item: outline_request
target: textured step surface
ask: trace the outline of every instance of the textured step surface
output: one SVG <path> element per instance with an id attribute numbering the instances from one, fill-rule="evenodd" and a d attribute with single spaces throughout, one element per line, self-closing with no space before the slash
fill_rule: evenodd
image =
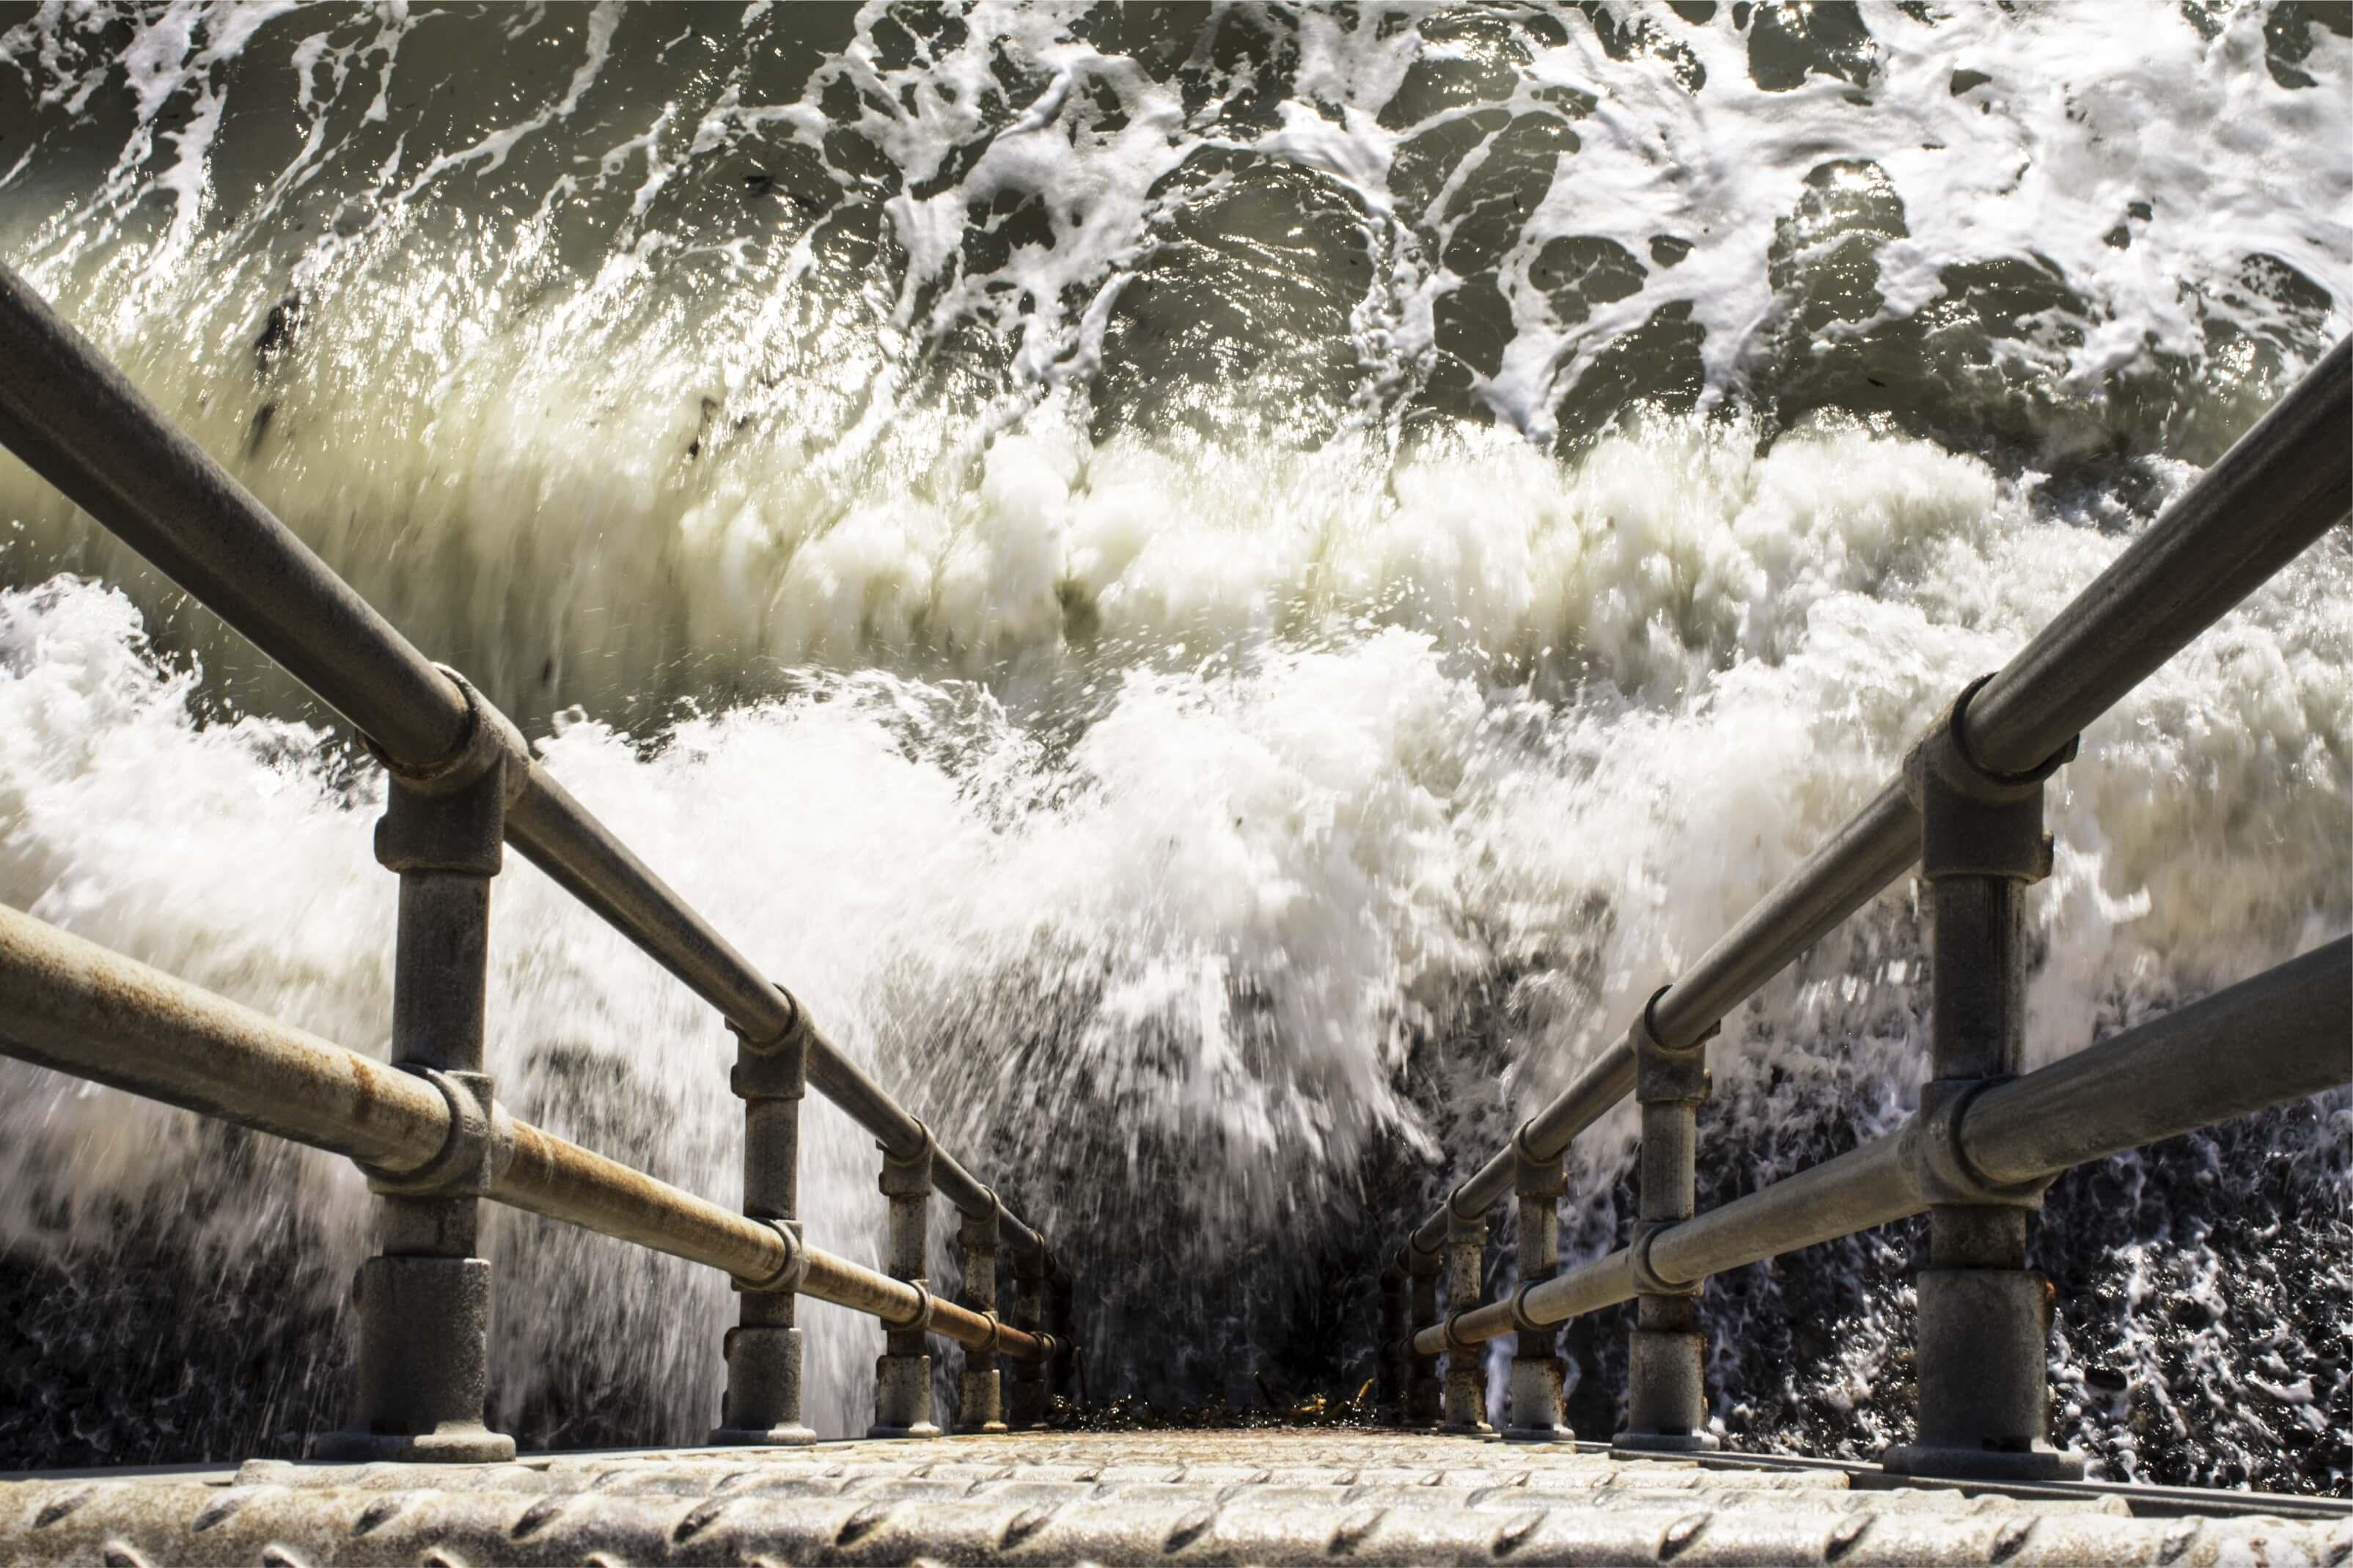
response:
<path id="1" fill-rule="evenodd" d="M 691 1450 L 540 1458 L 477 1468 L 249 1464 L 240 1470 L 107 1478 L 98 1474 L 0 1482 L 0 1563 L 110 1564 L 256 1563 L 288 1568 L 366 1563 L 478 1568 L 490 1563 L 1524 1563 L 2165 1564 L 2353 1564 L 2353 1518 L 2144 1517 L 2116 1494 L 2036 1500 L 1883 1487 L 1843 1470 L 1615 1460 L 1601 1453 L 1381 1433 L 1304 1432 L 1050 1434 L 766 1450 Z"/>

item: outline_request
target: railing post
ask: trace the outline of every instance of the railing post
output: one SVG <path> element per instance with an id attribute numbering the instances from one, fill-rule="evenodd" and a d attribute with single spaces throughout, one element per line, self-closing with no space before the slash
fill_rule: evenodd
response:
<path id="1" fill-rule="evenodd" d="M 440 765 L 423 773 L 387 767 L 390 788 L 374 844 L 380 863 L 399 876 L 392 1036 L 392 1064 L 429 1078 L 447 1098 L 452 1112 L 448 1141 L 428 1166 L 396 1176 L 371 1171 L 381 1251 L 362 1265 L 356 1282 L 359 1335 L 355 1411 L 350 1428 L 322 1436 L 313 1453 L 327 1459 L 468 1463 L 512 1459 L 514 1439 L 486 1429 L 491 1268 L 478 1254 L 478 1198 L 512 1154 L 512 1132 L 485 1071 L 485 1010 L 491 882 L 502 865 L 503 813 L 529 757 L 519 734 L 452 671 L 464 691 L 470 717 L 468 742 Z"/>
<path id="2" fill-rule="evenodd" d="M 1660 1039 L 1652 1026 L 1652 1010 L 1666 986 L 1651 997 L 1630 1032 L 1636 1068 L 1635 1099 L 1641 1109 L 1639 1218 L 1630 1245 L 1638 1289 L 1636 1326 L 1630 1333 L 1628 1426 L 1613 1437 L 1613 1451 L 1625 1456 L 1675 1455 L 1715 1450 L 1720 1442 L 1706 1430 L 1704 1336 L 1698 1331 L 1698 1289 L 1661 1279 L 1649 1265 L 1650 1243 L 1661 1229 L 1692 1217 L 1695 1209 L 1696 1108 L 1710 1093 L 1704 1042 L 1716 1029 L 1678 1049 Z"/>
<path id="3" fill-rule="evenodd" d="M 803 1418 L 803 1335 L 797 1326 L 797 1295 L 789 1289 L 754 1289 L 739 1280 L 739 1325 L 728 1331 L 723 1342 L 728 1377 L 719 1425 L 709 1436 L 713 1445 L 798 1446 L 817 1440 Z M 737 1059 L 731 1075 L 731 1089 L 744 1103 L 744 1214 L 802 1236 L 797 1212 L 797 1154 L 800 1110 L 807 1092 L 807 1016 L 794 1002 L 791 1023 L 776 1039 L 754 1043 L 739 1034 Z"/>
<path id="4" fill-rule="evenodd" d="M 1486 1419 L 1486 1346 L 1482 1343 L 1456 1344 L 1450 1334 L 1444 1384 L 1442 1432 L 1451 1435 L 1493 1438 L 1495 1431 Z M 1444 1245 L 1449 1316 L 1478 1308 L 1483 1301 L 1483 1266 L 1488 1230 L 1483 1215 L 1466 1219 L 1455 1212 L 1450 1201 L 1446 1240 Z"/>
<path id="5" fill-rule="evenodd" d="M 1377 1344 L 1376 1422 L 1384 1426 L 1404 1426 L 1406 1392 L 1411 1374 L 1413 1352 L 1407 1340 L 1411 1332 L 1409 1277 L 1400 1258 L 1385 1267 L 1380 1277 L 1380 1325 Z"/>
<path id="6" fill-rule="evenodd" d="M 1564 1159 L 1560 1154 L 1543 1161 L 1528 1153 L 1525 1126 L 1514 1142 L 1518 1156 L 1515 1193 L 1517 1201 L 1515 1259 L 1521 1283 L 1514 1300 L 1516 1345 L 1512 1365 L 1505 1439 L 1525 1442 L 1573 1440 L 1575 1435 L 1566 1423 L 1564 1407 L 1565 1367 L 1557 1352 L 1557 1325 L 1537 1324 L 1521 1308 L 1528 1289 L 1555 1277 L 1558 1264 L 1558 1202 L 1565 1190 Z"/>
<path id="7" fill-rule="evenodd" d="M 1047 1282 L 1047 1326 L 1052 1343 L 1050 1375 L 1051 1392 L 1069 1401 L 1074 1397 L 1072 1384 L 1078 1351 L 1073 1327 L 1074 1282 L 1061 1258 L 1050 1258 Z"/>
<path id="8" fill-rule="evenodd" d="M 1921 870 L 1931 889 L 1933 924 L 1931 1080 L 1923 1087 L 1918 1169 L 1930 1206 L 1930 1265 L 1918 1272 L 1915 1365 L 1920 1410 L 1917 1439 L 1887 1450 L 1882 1463 L 1892 1473 L 1979 1479 L 2026 1480 L 2081 1478 L 2084 1461 L 2050 1447 L 2047 1357 L 2052 1288 L 2028 1263 L 2028 1213 L 2041 1207 L 2044 1182 L 1997 1188 L 1976 1174 L 1952 1136 L 1968 1100 L 2022 1070 L 2025 966 L 2022 918 L 2026 889 L 2050 873 L 2052 847 L 2042 829 L 2043 783 L 2076 752 L 2072 740 L 2037 769 L 2021 775 L 1995 774 L 1976 764 L 1968 750 L 1965 715 L 1982 679 L 1966 689 L 1906 762 L 1906 780 L 1922 815 Z"/>
<path id="9" fill-rule="evenodd" d="M 1410 1335 L 1440 1322 L 1438 1286 L 1443 1260 L 1441 1252 L 1420 1253 L 1409 1239 L 1407 1244 L 1407 1263 L 1410 1284 L 1412 1321 L 1409 1335 L 1400 1352 L 1406 1362 L 1405 1425 L 1410 1429 L 1426 1430 L 1437 1426 L 1442 1416 L 1443 1402 L 1436 1356 L 1422 1354 L 1413 1347 Z"/>
<path id="10" fill-rule="evenodd" d="M 886 1271 L 894 1278 L 914 1285 L 925 1292 L 925 1304 L 910 1328 L 886 1326 L 886 1351 L 877 1361 L 876 1419 L 867 1435 L 870 1438 L 929 1438 L 942 1435 L 933 1418 L 932 1363 L 928 1348 L 927 1216 L 932 1196 L 933 1141 L 925 1128 L 923 1144 L 913 1157 L 902 1160 L 886 1151 L 879 1187 L 888 1201 L 885 1249 Z"/>
<path id="11" fill-rule="evenodd" d="M 995 1321 L 997 1318 L 997 1271 L 1003 1209 L 991 1194 L 992 1205 L 985 1215 L 964 1215 L 959 1231 L 963 1247 L 965 1305 Z M 995 1346 L 986 1349 L 972 1347 L 966 1350 L 955 1428 L 958 1434 L 1001 1434 L 1008 1429 L 1001 1415 L 1001 1380 Z"/>
<path id="12" fill-rule="evenodd" d="M 1008 1412 L 1008 1426 L 1016 1432 L 1044 1429 L 1048 1412 L 1048 1357 L 1017 1361 Z M 1044 1300 L 1046 1259 L 1041 1250 L 1017 1254 L 1015 1261 L 1015 1325 L 1034 1335 L 1044 1334 Z"/>

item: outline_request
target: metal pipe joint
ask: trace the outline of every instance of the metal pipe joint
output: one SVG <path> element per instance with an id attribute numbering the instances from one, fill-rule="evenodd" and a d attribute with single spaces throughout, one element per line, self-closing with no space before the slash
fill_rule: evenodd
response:
<path id="1" fill-rule="evenodd" d="M 480 693 L 462 673 L 445 664 L 433 667 L 453 684 L 462 697 L 466 710 L 466 728 L 458 742 L 439 757 L 421 766 L 404 763 L 364 731 L 358 736 L 364 747 L 402 785 L 426 796 L 457 794 L 493 774 L 498 777 L 501 805 L 511 805 L 524 790 L 533 764 L 529 745 L 512 721 Z"/>
<path id="2" fill-rule="evenodd" d="M 804 1445 L 816 1439 L 803 1419 L 803 1345 L 796 1298 L 810 1273 L 811 1260 L 798 1217 L 799 1103 L 806 1098 L 810 1039 L 807 1015 L 779 985 L 786 1016 L 783 1027 L 759 1039 L 733 1019 L 726 1024 L 739 1043 L 729 1088 L 743 1103 L 743 1213 L 776 1234 L 786 1247 L 779 1267 L 765 1279 L 732 1279 L 739 1296 L 739 1323 L 722 1341 L 727 1373 L 720 1423 L 711 1435 L 712 1443 L 751 1446 Z"/>
<path id="3" fill-rule="evenodd" d="M 395 1064 L 400 1069 L 423 1078 L 439 1091 L 450 1111 L 448 1131 L 441 1148 L 422 1166 L 398 1173 L 360 1163 L 370 1191 L 377 1195 L 410 1198 L 476 1198 L 486 1196 L 515 1160 L 516 1138 L 512 1119 L 494 1097 L 492 1077 L 487 1073 L 443 1070 L 409 1064 Z"/>
<path id="4" fill-rule="evenodd" d="M 778 1236 L 784 1249 L 782 1260 L 771 1275 L 755 1280 L 738 1276 L 730 1277 L 734 1290 L 749 1294 L 778 1294 L 789 1297 L 799 1293 L 809 1271 L 810 1262 L 802 1234 L 802 1224 L 798 1220 L 759 1216 L 746 1216 L 758 1219 Z"/>
<path id="5" fill-rule="evenodd" d="M 2032 770 L 2009 774 L 1985 767 L 1971 755 L 1967 737 L 1967 710 L 1971 698 L 1995 677 L 1990 672 L 1969 682 L 1906 756 L 1903 770 L 1906 791 L 1921 815 L 1920 863 L 1923 878 L 1932 881 L 1949 876 L 1999 877 L 2031 884 L 2047 878 L 2052 867 L 2052 840 L 2043 829 L 2042 788 L 2046 781 L 2078 754 L 2080 737 L 2073 737 Z"/>
<path id="6" fill-rule="evenodd" d="M 882 1318 L 879 1320 L 889 1334 L 928 1334 L 933 1325 L 935 1302 L 926 1282 L 920 1279 L 904 1280 L 914 1291 L 918 1300 L 915 1309 L 903 1319 Z"/>
<path id="7" fill-rule="evenodd" d="M 742 1024 L 729 1017 L 724 1026 L 736 1037 L 742 1053 L 752 1058 L 772 1060 L 790 1058 L 797 1086 L 790 1095 L 768 1095 L 765 1098 L 806 1098 L 807 1047 L 814 1031 L 807 1010 L 783 984 L 772 983 L 786 1009 L 786 1020 L 776 1032 L 763 1038 L 754 1038 Z M 735 1072 L 739 1078 L 746 1070 L 741 1056 Z M 754 1098 L 739 1087 L 733 1090 L 741 1098 Z"/>
<path id="8" fill-rule="evenodd" d="M 917 1121 L 922 1141 L 912 1153 L 902 1155 L 878 1141 L 876 1147 L 883 1155 L 883 1164 L 878 1184 L 881 1194 L 894 1199 L 914 1197 L 928 1201 L 933 1192 L 933 1161 L 936 1144 L 926 1124 Z"/>
<path id="9" fill-rule="evenodd" d="M 2013 1184 L 1998 1184 L 1985 1177 L 1969 1159 L 1963 1128 L 1971 1103 L 1988 1089 L 2016 1079 L 2012 1074 L 1975 1079 L 1933 1079 L 1922 1085 L 1920 1108 L 1899 1132 L 1903 1157 L 1926 1204 L 2040 1209 L 2053 1176 Z"/>
<path id="10" fill-rule="evenodd" d="M 1638 1104 L 1647 1105 L 1704 1101 L 1711 1096 L 1712 1084 L 1706 1062 L 1705 1042 L 1720 1033 L 1720 1021 L 1681 1046 L 1669 1043 L 1655 1028 L 1654 1008 L 1672 988 L 1671 984 L 1658 987 L 1629 1028 L 1628 1041 L 1636 1060 L 1634 1097 Z"/>
<path id="11" fill-rule="evenodd" d="M 1510 1302 L 1515 1350 L 1509 1368 L 1504 1438 L 1524 1442 L 1558 1441 L 1574 1437 L 1565 1419 L 1566 1368 L 1557 1352 L 1555 1326 L 1538 1322 L 1525 1309 L 1527 1294 L 1556 1275 L 1558 1264 L 1558 1204 L 1566 1186 L 1565 1159 L 1557 1152 L 1547 1158 L 1534 1151 L 1529 1138 L 1533 1118 L 1514 1134 L 1516 1215 L 1515 1262 L 1521 1281 Z M 1457 1332 L 1450 1321 L 1450 1338 Z"/>
<path id="12" fill-rule="evenodd" d="M 1004 1204 L 993 1189 L 986 1189 L 987 1205 L 981 1212 L 963 1214 L 958 1232 L 963 1252 L 963 1303 L 990 1324 L 990 1336 L 986 1344 L 966 1347 L 955 1417 L 955 1431 L 967 1434 L 993 1434 L 1007 1431 L 1002 1412 L 1002 1381 L 997 1360 L 1001 1352 L 1003 1326 L 997 1311 L 997 1271 L 1005 1218 Z"/>
<path id="13" fill-rule="evenodd" d="M 1629 1270 L 1639 1295 L 1649 1297 L 1694 1298 L 1701 1294 L 1703 1281 L 1679 1281 L 1658 1274 L 1650 1258 L 1654 1242 L 1662 1235 L 1687 1222 L 1683 1219 L 1637 1220 L 1633 1226 L 1628 1250 Z"/>

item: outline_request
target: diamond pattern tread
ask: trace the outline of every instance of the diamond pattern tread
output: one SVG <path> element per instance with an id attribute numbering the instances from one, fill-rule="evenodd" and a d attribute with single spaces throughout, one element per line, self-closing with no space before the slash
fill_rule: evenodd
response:
<path id="1" fill-rule="evenodd" d="M 491 1563 L 1590 1563 L 2088 1564 L 2353 1563 L 2353 1520 L 2223 1517 L 2140 1518 L 2116 1495 L 2024 1499 L 1940 1489 L 1854 1489 L 1847 1471 L 1620 1460 L 1564 1446 L 1525 1448 L 1399 1433 L 1258 1432 L 1041 1434 L 904 1443 L 846 1442 L 811 1447 L 553 1456 L 478 1467 L 255 1463 L 218 1475 L 85 1476 L 0 1482 L 0 1563 L 148 1568 L 186 1563 L 252 1563 L 272 1568 L 483 1568 Z"/>

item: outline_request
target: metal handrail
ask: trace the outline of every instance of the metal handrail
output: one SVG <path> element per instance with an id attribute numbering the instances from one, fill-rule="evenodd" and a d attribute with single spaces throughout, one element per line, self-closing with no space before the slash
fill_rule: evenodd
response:
<path id="1" fill-rule="evenodd" d="M 1643 1242 L 1648 1266 L 1665 1284 L 1694 1288 L 1712 1275 L 1920 1214 L 1930 1207 L 1925 1164 L 1948 1142 L 1964 1168 L 1998 1187 L 2040 1184 L 2082 1163 L 2353 1082 L 2353 938 L 2344 938 L 2023 1077 L 1996 1085 L 1960 1105 L 1948 1125 L 1917 1114 L 1902 1129 L 1706 1213 L 1653 1232 Z M 1628 1247 L 1422 1330 L 1411 1341 L 1417 1353 L 1437 1355 L 1531 1326 L 1544 1329 L 1630 1300 L 1638 1293 L 1636 1248 Z"/>
<path id="2" fill-rule="evenodd" d="M 2033 771 L 2121 697 L 2353 510 L 2353 456 L 2345 433 L 2353 424 L 2353 338 L 2338 342 L 2293 389 L 1973 697 L 1968 708 L 1970 748 L 1979 763 L 2000 773 Z M 1736 923 L 1647 1008 L 1650 1031 L 1669 1048 L 1694 1046 L 1797 956 L 1864 905 L 1919 858 L 1921 814 L 1896 778 Z M 1461 1221 L 1479 1217 L 1510 1192 L 1521 1153 L 1556 1159 L 1581 1131 L 1633 1091 L 1636 1057 L 1630 1039 L 1611 1046 L 1410 1233 L 1408 1247 L 1428 1258 L 1444 1243 L 1450 1211 Z"/>
<path id="3" fill-rule="evenodd" d="M 447 763 L 470 744 L 476 721 L 465 693 L 129 381 L 15 271 L 0 264 L 0 442 L 342 715 L 389 762 L 421 773 Z M 759 971 L 533 759 L 503 822 L 507 840 L 555 882 L 712 1005 L 745 1040 L 774 1041 L 797 1028 L 799 1005 Z M 914 1158 L 933 1144 L 925 1127 L 819 1033 L 809 1039 L 808 1080 L 898 1158 Z M 944 1150 L 931 1148 L 934 1187 L 967 1216 L 997 1216 L 1017 1254 L 1044 1254 L 1040 1233 L 1000 1208 L 997 1194 Z"/>
<path id="4" fill-rule="evenodd" d="M 396 1070 L 3 905 L 0 909 L 0 1054 L 335 1153 L 397 1177 L 425 1168 L 450 1143 L 455 1112 L 427 1079 Z M 897 1328 L 914 1321 L 952 1341 L 1026 1362 L 1051 1354 L 1050 1336 L 1034 1336 L 800 1241 L 792 1232 L 729 1210 L 521 1121 L 501 1118 L 498 1134 L 504 1148 L 480 1196 L 723 1271 L 750 1289 L 788 1289 L 872 1315 Z"/>

